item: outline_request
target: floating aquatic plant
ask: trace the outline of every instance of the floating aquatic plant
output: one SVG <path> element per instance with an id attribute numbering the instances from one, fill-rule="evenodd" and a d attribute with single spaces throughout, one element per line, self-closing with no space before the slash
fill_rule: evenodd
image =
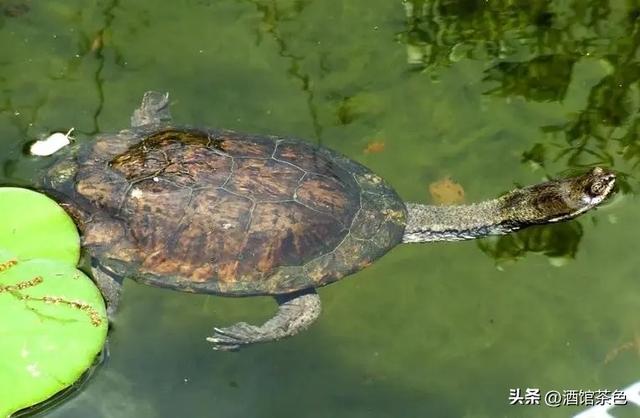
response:
<path id="1" fill-rule="evenodd" d="M 91 366 L 104 345 L 108 325 L 104 303 L 99 291 L 88 277 L 76 267 L 80 253 L 79 236 L 74 224 L 62 208 L 46 196 L 26 189 L 0 188 L 0 212 L 2 216 L 0 227 L 0 336 L 0 417 L 6 417 L 14 412 L 38 403 L 71 385 Z"/>

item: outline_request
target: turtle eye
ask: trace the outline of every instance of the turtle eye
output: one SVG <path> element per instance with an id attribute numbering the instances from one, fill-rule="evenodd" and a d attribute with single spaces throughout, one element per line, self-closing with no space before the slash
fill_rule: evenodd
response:
<path id="1" fill-rule="evenodd" d="M 600 180 L 595 180 L 588 189 L 587 192 L 590 196 L 594 197 L 601 196 L 606 190 L 606 183 Z"/>
<path id="2" fill-rule="evenodd" d="M 615 174 L 611 173 L 607 173 L 593 180 L 586 188 L 585 193 L 592 197 L 600 197 L 605 195 L 609 192 L 613 185 L 615 181 Z"/>

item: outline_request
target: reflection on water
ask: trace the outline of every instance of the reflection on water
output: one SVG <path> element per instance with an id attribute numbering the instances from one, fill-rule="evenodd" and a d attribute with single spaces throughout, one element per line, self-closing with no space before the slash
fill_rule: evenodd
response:
<path id="1" fill-rule="evenodd" d="M 496 87 L 487 91 L 486 93 L 506 97 L 515 97 L 520 96 L 530 100 L 539 101 L 562 101 L 568 89 L 575 60 L 571 57 L 563 55 L 540 55 L 528 61 L 520 62 L 501 61 L 490 68 L 486 70 L 485 81 L 498 83 Z"/>
<path id="2" fill-rule="evenodd" d="M 484 81 L 496 85 L 487 90 L 486 94 L 508 97 L 520 96 L 533 101 L 564 101 L 570 86 L 575 63 L 581 60 L 596 62 L 606 70 L 606 74 L 590 88 L 586 105 L 562 124 L 546 126 L 541 129 L 552 141 L 547 145 L 537 144 L 533 147 L 555 147 L 548 158 L 564 160 L 569 168 L 584 167 L 595 164 L 614 166 L 615 154 L 621 154 L 622 159 L 636 167 L 640 158 L 638 139 L 638 111 L 640 104 L 637 82 L 640 77 L 640 64 L 637 59 L 640 36 L 640 6 L 636 1 L 612 2 L 607 0 L 551 2 L 547 0 L 521 1 L 453 1 L 403 0 L 407 16 L 407 30 L 399 34 L 399 38 L 406 43 L 408 62 L 427 70 L 437 72 L 464 57 L 488 61 Z M 632 188 L 623 172 L 621 190 L 631 192 Z"/>
<path id="3" fill-rule="evenodd" d="M 317 110 L 314 101 L 314 94 L 312 82 L 309 75 L 305 73 L 301 66 L 302 56 L 298 56 L 291 52 L 286 39 L 280 32 L 279 26 L 280 22 L 284 22 L 296 19 L 305 9 L 309 5 L 310 1 L 298 1 L 288 4 L 281 5 L 275 1 L 268 2 L 264 1 L 247 0 L 262 14 L 261 23 L 256 29 L 256 42 L 260 45 L 263 36 L 267 35 L 274 39 L 278 47 L 278 54 L 289 61 L 288 74 L 296 80 L 305 94 L 308 109 L 313 125 L 314 135 L 317 143 L 322 143 L 322 126 L 318 120 Z"/>
<path id="4" fill-rule="evenodd" d="M 40 162 L 23 156 L 23 145 L 43 134 L 75 127 L 79 141 L 124 127 L 143 90 L 170 90 L 178 122 L 305 137 L 347 154 L 389 180 L 407 200 L 428 201 L 429 184 L 449 175 L 464 185 L 465 202 L 487 199 L 509 189 L 601 165 L 615 169 L 622 200 L 572 222 L 471 243 L 401 246 L 355 277 L 320 290 L 325 305 L 322 319 L 308 332 L 289 341 L 252 348 L 236 355 L 213 354 L 204 340 L 212 326 L 264 319 L 274 311 L 271 299 L 229 299 L 179 294 L 129 283 L 111 340 L 111 357 L 77 396 L 45 414 L 49 417 L 89 416 L 146 417 L 203 416 L 277 416 L 344 417 L 432 416 L 449 417 L 541 416 L 566 417 L 578 411 L 567 407 L 548 410 L 506 407 L 509 387 L 542 387 L 547 389 L 616 388 L 637 380 L 637 358 L 622 349 L 637 336 L 638 267 L 630 253 L 640 233 L 634 201 L 640 160 L 638 24 L 640 5 L 636 0 L 585 1 L 383 0 L 248 0 L 108 1 L 89 5 L 83 2 L 0 1 L 0 143 L 0 184 L 30 184 Z"/>
<path id="5" fill-rule="evenodd" d="M 489 238 L 478 242 L 479 248 L 486 254 L 495 259 L 497 263 L 504 261 L 516 260 L 525 256 L 527 252 L 531 252 L 545 254 L 554 265 L 563 265 L 569 259 L 574 259 L 578 251 L 578 244 L 583 235 L 583 230 L 579 222 L 573 222 L 562 223 L 550 228 L 535 227 L 518 233 L 505 236 Z"/>

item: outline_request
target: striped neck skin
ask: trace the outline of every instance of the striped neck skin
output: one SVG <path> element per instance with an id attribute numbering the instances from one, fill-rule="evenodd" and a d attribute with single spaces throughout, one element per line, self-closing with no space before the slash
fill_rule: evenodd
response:
<path id="1" fill-rule="evenodd" d="M 498 198 L 474 204 L 453 206 L 435 206 L 413 203 L 406 203 L 408 217 L 402 242 L 458 241 L 477 238 L 489 235 L 500 235 L 509 233 L 528 226 L 552 223 L 571 219 L 596 207 L 612 192 L 616 176 L 610 171 L 596 167 L 583 175 L 550 181 L 512 191 Z"/>
<path id="2" fill-rule="evenodd" d="M 433 206 L 411 203 L 406 204 L 408 212 L 408 220 L 402 242 L 409 243 L 441 241 L 451 241 L 468 240 L 490 235 L 503 235 L 523 227 L 500 215 L 498 200 L 494 200 L 480 203 L 462 206 Z"/>

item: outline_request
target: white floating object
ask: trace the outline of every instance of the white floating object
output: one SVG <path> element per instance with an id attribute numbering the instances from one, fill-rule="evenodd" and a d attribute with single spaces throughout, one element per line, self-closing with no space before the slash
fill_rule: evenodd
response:
<path id="1" fill-rule="evenodd" d="M 53 154 L 64 147 L 70 144 L 72 137 L 69 135 L 73 132 L 74 128 L 71 128 L 66 134 L 61 132 L 57 132 L 52 134 L 48 137 L 43 140 L 40 140 L 33 143 L 30 148 L 30 154 L 37 156 L 48 156 Z"/>

